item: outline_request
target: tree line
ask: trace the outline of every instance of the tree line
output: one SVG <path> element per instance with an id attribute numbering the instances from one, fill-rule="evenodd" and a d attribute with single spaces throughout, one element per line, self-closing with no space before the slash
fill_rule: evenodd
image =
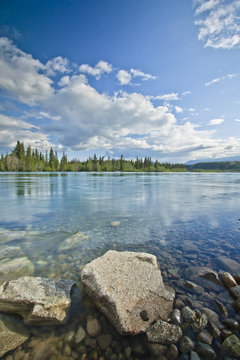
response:
<path id="1" fill-rule="evenodd" d="M 40 171 L 50 171 L 54 172 L 59 171 L 84 171 L 88 172 L 92 171 L 99 172 L 117 171 L 134 172 L 140 171 L 149 172 L 181 171 L 186 171 L 186 167 L 181 164 L 165 163 L 161 163 L 157 160 L 153 162 L 150 156 L 143 159 L 138 158 L 129 160 L 125 159 L 123 155 L 121 155 L 120 159 L 116 159 L 108 157 L 106 160 L 104 156 L 98 158 L 96 154 L 84 161 L 80 161 L 75 159 L 69 161 L 65 153 L 62 154 L 61 159 L 58 158 L 58 153 L 51 148 L 44 153 L 40 152 L 36 149 L 32 149 L 29 144 L 26 148 L 23 142 L 17 141 L 17 143 L 13 150 L 5 155 L 2 154 L 0 158 L 0 171 L 16 171 L 20 172 L 25 171 L 29 172 Z"/>

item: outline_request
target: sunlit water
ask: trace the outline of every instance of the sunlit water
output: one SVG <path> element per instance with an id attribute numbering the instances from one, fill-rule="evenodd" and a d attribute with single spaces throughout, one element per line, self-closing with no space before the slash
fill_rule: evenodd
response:
<path id="1" fill-rule="evenodd" d="M 240 202 L 240 175 L 232 173 L 160 173 L 156 174 L 136 173 L 0 173 L 0 232 L 1 250 L 5 246 L 19 246 L 23 254 L 29 258 L 35 267 L 35 275 L 72 279 L 79 282 L 81 270 L 85 264 L 110 249 L 150 252 L 156 255 L 163 270 L 168 274 L 168 268 L 176 268 L 181 276 L 181 268 L 187 265 L 208 266 L 219 271 L 215 258 L 220 254 L 239 261 L 240 245 Z M 80 232 L 89 237 L 71 249 L 60 251 L 62 242 L 76 232 Z M 165 280 L 174 286 L 169 275 Z M 9 241 L 9 230 L 13 235 Z"/>

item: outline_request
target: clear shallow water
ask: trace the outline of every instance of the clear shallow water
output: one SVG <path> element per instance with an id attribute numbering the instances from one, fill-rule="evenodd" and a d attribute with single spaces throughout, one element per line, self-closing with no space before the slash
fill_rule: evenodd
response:
<path id="1" fill-rule="evenodd" d="M 20 246 L 23 254 L 29 258 L 35 267 L 35 275 L 57 278 L 73 279 L 79 282 L 81 270 L 85 264 L 110 249 L 138 251 L 143 251 L 155 254 L 159 260 L 164 277 L 164 281 L 175 288 L 179 285 L 179 278 L 184 278 L 184 269 L 189 266 L 209 266 L 218 271 L 222 269 L 216 259 L 221 254 L 240 262 L 240 208 L 239 204 L 240 194 L 240 174 L 226 173 L 213 174 L 195 173 L 160 173 L 156 174 L 134 173 L 0 173 L 0 250 L 7 246 Z M 60 250 L 64 240 L 77 232 L 81 232 L 89 237 L 71 249 Z M 90 310 L 82 303 L 73 320 L 76 326 Z M 112 222 L 119 222 L 113 227 Z M 181 287 L 180 294 L 185 293 Z"/>
<path id="2" fill-rule="evenodd" d="M 117 249 L 132 248 L 151 252 L 153 246 L 167 251 L 180 246 L 183 240 L 189 240 L 195 243 L 201 242 L 204 248 L 208 248 L 212 241 L 220 241 L 223 250 L 229 249 L 229 244 L 235 248 L 232 252 L 232 257 L 238 257 L 240 244 L 239 220 L 240 214 L 239 200 L 240 196 L 240 175 L 230 173 L 226 174 L 170 173 L 152 174 L 136 173 L 127 174 L 111 173 L 100 174 L 78 173 L 1 173 L 0 178 L 0 227 L 13 231 L 26 231 L 26 236 L 21 239 L 16 239 L 15 243 L 22 246 L 34 263 L 41 259 L 46 259 L 46 254 L 54 257 L 62 240 L 79 231 L 89 236 L 82 246 L 89 249 L 88 258 L 93 258 L 113 247 Z M 115 221 L 120 221 L 120 225 L 115 227 L 110 224 Z"/>

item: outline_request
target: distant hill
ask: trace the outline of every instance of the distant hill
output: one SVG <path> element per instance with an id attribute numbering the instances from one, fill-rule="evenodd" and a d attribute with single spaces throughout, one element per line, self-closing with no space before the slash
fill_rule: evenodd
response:
<path id="1" fill-rule="evenodd" d="M 185 164 L 186 167 L 188 171 L 233 171 L 240 172 L 240 161 L 216 161 L 212 162 L 199 162 L 194 164 L 188 165 Z"/>
<path id="2" fill-rule="evenodd" d="M 207 162 L 208 163 L 219 162 L 236 161 L 240 161 L 240 156 L 237 156 L 233 157 L 218 158 L 212 159 L 205 159 L 191 160 L 185 163 L 184 165 L 191 165 L 199 163 L 203 163 Z"/>

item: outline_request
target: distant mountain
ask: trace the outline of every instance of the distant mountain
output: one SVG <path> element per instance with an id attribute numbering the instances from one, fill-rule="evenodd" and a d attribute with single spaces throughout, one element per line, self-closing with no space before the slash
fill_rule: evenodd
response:
<path id="1" fill-rule="evenodd" d="M 205 159 L 191 160 L 185 163 L 185 165 L 193 165 L 199 163 L 207 163 L 205 162 L 209 163 L 216 162 L 233 161 L 240 161 L 240 156 L 237 156 L 233 157 L 218 158 L 212 159 Z"/>

